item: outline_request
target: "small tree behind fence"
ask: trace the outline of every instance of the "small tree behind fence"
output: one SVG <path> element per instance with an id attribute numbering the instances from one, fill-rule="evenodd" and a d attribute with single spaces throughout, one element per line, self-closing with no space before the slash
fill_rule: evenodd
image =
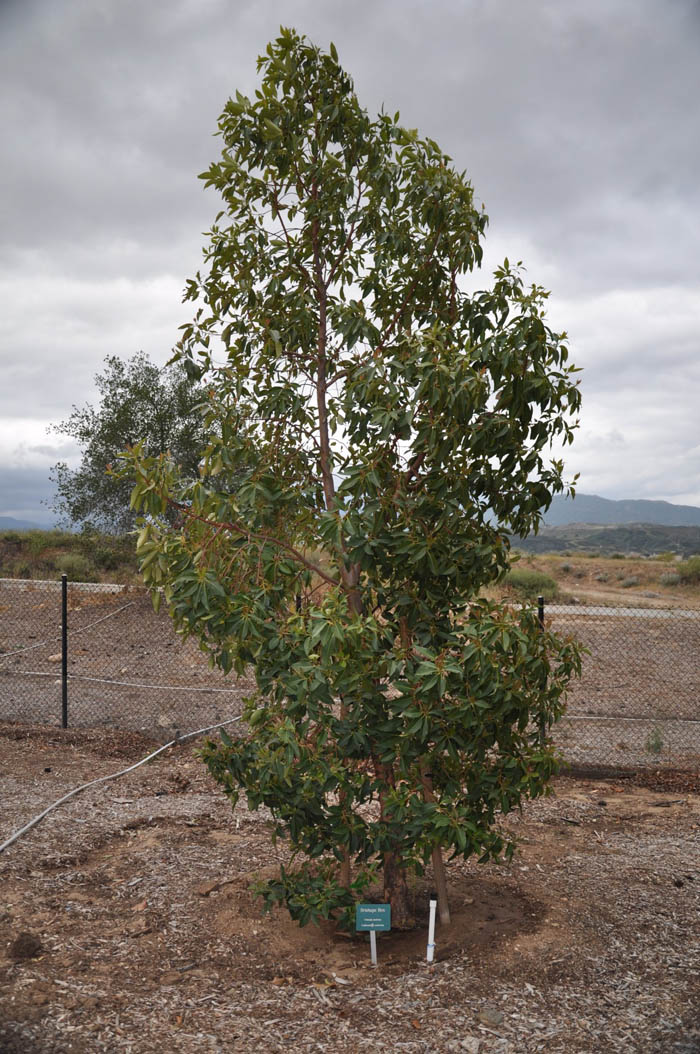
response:
<path id="1" fill-rule="evenodd" d="M 67 677 L 63 680 L 61 582 L 0 580 L 0 721 L 58 725 L 62 724 L 64 682 L 67 689 L 67 722 L 70 727 L 131 729 L 162 738 L 232 716 L 240 711 L 242 697 L 253 690 L 252 681 L 227 677 L 212 669 L 193 641 L 181 642 L 165 612 L 156 614 L 144 589 L 131 587 L 70 583 L 67 590 Z M 627 769 L 672 767 L 696 768 L 700 762 L 700 608 L 683 609 L 546 605 L 545 623 L 580 640 L 585 647 L 583 675 L 569 691 L 567 713 L 553 733 L 564 758 L 573 764 Z"/>

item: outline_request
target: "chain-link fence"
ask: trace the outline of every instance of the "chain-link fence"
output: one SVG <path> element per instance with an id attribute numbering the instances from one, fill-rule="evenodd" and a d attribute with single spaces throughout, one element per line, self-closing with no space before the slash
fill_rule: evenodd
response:
<path id="1" fill-rule="evenodd" d="M 67 645 L 65 677 L 63 671 L 61 583 L 0 580 L 0 720 L 60 725 L 63 716 L 62 695 L 66 695 L 68 725 L 72 727 L 118 727 L 169 737 L 176 730 L 185 731 L 239 714 L 242 697 L 254 689 L 252 681 L 225 677 L 211 668 L 193 640 L 181 642 L 166 612 L 155 613 L 143 589 L 71 583 L 67 591 Z M 582 676 L 569 693 L 567 715 L 555 729 L 555 738 L 564 757 L 573 764 L 621 768 L 659 767 L 696 768 L 700 765 L 700 610 L 575 606 L 547 606 L 544 621 L 558 632 L 576 637 L 586 648 Z"/>
<path id="2" fill-rule="evenodd" d="M 243 697 L 253 689 L 252 681 L 226 677 L 210 666 L 194 640 L 182 641 L 174 631 L 166 611 L 156 614 L 144 589 L 70 582 L 67 589 L 67 620 L 66 677 L 63 673 L 64 651 L 62 644 L 62 583 L 0 579 L 0 720 L 49 724 L 62 723 L 66 695 L 67 724 L 71 727 L 114 727 L 140 731 L 163 738 L 239 714 Z"/>
<path id="3" fill-rule="evenodd" d="M 620 768 L 671 767 L 690 769 L 700 768 L 700 609 L 682 609 L 552 605 L 546 607 L 545 623 L 560 634 L 574 636 L 585 648 L 582 676 L 568 692 L 566 716 L 556 728 L 555 739 L 565 759 L 575 764 Z"/>

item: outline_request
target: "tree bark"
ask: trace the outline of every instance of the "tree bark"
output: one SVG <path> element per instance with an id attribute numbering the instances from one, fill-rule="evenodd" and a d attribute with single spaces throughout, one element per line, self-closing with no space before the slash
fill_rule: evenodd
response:
<path id="1" fill-rule="evenodd" d="M 408 892 L 405 869 L 401 861 L 400 855 L 394 848 L 383 852 L 383 885 L 384 901 L 391 905 L 391 928 L 402 929 L 409 928 L 413 921 L 409 907 Z M 376 775 L 384 787 L 394 786 L 394 773 L 392 767 L 381 762 L 374 754 L 373 761 Z M 391 821 L 386 802 L 386 792 L 381 790 L 379 796 L 382 820 Z"/>
<path id="2" fill-rule="evenodd" d="M 351 862 L 349 852 L 347 848 L 342 848 L 342 860 L 340 861 L 338 877 L 339 884 L 345 889 L 349 889 L 351 882 Z"/>
<path id="3" fill-rule="evenodd" d="M 432 852 L 432 861 L 440 921 L 442 925 L 449 926 L 451 922 L 446 876 L 442 852 L 439 845 L 434 845 Z M 424 799 L 427 803 L 436 801 L 432 786 L 432 779 L 424 763 L 420 767 Z"/>
<path id="4" fill-rule="evenodd" d="M 408 890 L 405 871 L 400 862 L 398 854 L 391 852 L 385 852 L 383 856 L 384 896 L 384 901 L 391 905 L 391 925 L 393 929 L 408 929 L 413 922 L 408 902 Z"/>

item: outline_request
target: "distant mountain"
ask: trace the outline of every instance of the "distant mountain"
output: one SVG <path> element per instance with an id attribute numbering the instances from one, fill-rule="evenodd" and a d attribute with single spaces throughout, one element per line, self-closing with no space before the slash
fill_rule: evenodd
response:
<path id="1" fill-rule="evenodd" d="M 604 555 L 635 553 L 648 556 L 664 552 L 673 552 L 684 558 L 700 552 L 700 526 L 668 526 L 660 524 L 603 524 L 576 523 L 542 527 L 537 535 L 530 535 L 524 539 L 512 538 L 513 548 L 533 553 L 561 553 L 592 552 Z"/>
<path id="2" fill-rule="evenodd" d="M 675 505 L 669 502 L 638 499 L 620 500 L 611 500 L 592 495 L 578 494 L 573 499 L 560 496 L 555 497 L 545 517 L 545 525 L 553 527 L 576 523 L 581 524 L 615 525 L 624 524 L 652 524 L 672 527 L 693 526 L 700 526 L 700 508 L 693 506 Z"/>
<path id="3" fill-rule="evenodd" d="M 6 516 L 0 516 L 0 530 L 24 530 L 47 529 L 36 522 L 22 520 Z"/>

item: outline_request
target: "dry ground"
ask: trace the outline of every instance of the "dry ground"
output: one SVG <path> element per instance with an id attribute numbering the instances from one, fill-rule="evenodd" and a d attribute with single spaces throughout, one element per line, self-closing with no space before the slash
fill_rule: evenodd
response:
<path id="1" fill-rule="evenodd" d="M 455 921 L 449 933 L 437 931 L 437 964 L 424 964 L 426 930 L 380 937 L 378 969 L 371 969 L 366 941 L 293 925 L 284 915 L 263 917 L 247 887 L 252 875 L 266 873 L 284 854 L 270 845 L 266 817 L 230 807 L 186 744 L 125 776 L 89 790 L 62 806 L 0 856 L 0 1049 L 5 1054 L 45 1054 L 49 1052 L 356 1051 L 572 1052 L 650 1052 L 684 1054 L 700 1051 L 698 904 L 700 899 L 700 780 L 672 773 L 608 783 L 559 778 L 552 798 L 532 803 L 508 822 L 520 838 L 521 851 L 510 866 L 449 865 Z M 134 733 L 64 732 L 39 727 L 0 725 L 0 841 L 69 789 L 145 756 L 150 746 Z M 417 913 L 426 907 L 426 888 L 415 887 Z"/>
<path id="2" fill-rule="evenodd" d="M 556 580 L 560 595 L 551 599 L 553 604 L 566 603 L 572 599 L 586 605 L 609 605 L 626 607 L 695 608 L 700 607 L 700 587 L 696 584 L 666 584 L 668 575 L 677 571 L 677 561 L 626 555 L 615 557 L 581 553 L 559 553 L 531 554 L 527 553 L 522 555 L 515 567 L 542 572 Z"/>

